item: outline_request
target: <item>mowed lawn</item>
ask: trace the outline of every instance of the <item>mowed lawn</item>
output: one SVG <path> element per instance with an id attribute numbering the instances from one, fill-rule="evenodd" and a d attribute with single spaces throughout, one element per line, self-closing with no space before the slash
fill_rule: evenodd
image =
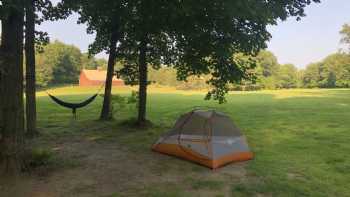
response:
<path id="1" fill-rule="evenodd" d="M 92 104 L 82 110 L 78 110 L 77 120 L 72 120 L 71 112 L 55 104 L 42 92 L 38 93 L 38 123 L 42 136 L 30 143 L 37 147 L 44 147 L 51 150 L 55 158 L 51 171 L 44 175 L 31 175 L 27 177 L 32 189 L 26 189 L 34 195 L 45 194 L 52 196 L 350 196 L 350 90 L 291 90 L 244 92 L 236 92 L 228 95 L 226 104 L 219 105 L 214 101 L 203 101 L 204 93 L 180 91 L 175 92 L 170 89 L 151 88 L 148 99 L 147 115 L 154 125 L 150 128 L 142 130 L 132 127 L 127 123 L 137 114 L 133 107 L 127 107 L 121 110 L 115 109 L 114 121 L 106 122 L 98 121 L 102 98 L 100 97 Z M 163 155 L 150 151 L 151 144 L 156 141 L 160 135 L 170 129 L 179 115 L 191 110 L 195 106 L 210 107 L 229 114 L 247 137 L 249 144 L 255 155 L 255 159 L 248 162 L 231 164 L 215 171 L 177 158 Z M 61 98 L 71 101 L 82 100 L 95 92 L 97 88 L 66 87 L 50 91 Z M 129 95 L 130 90 L 126 88 L 114 88 L 113 94 Z"/>

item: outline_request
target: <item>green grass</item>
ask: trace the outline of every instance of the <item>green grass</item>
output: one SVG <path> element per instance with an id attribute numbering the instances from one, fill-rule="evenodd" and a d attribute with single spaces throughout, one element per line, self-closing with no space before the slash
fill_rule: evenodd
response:
<path id="1" fill-rule="evenodd" d="M 129 127 L 121 122 L 136 116 L 136 110 L 125 110 L 117 114 L 114 121 L 108 122 L 97 121 L 100 110 L 102 98 L 98 98 L 94 103 L 85 108 L 78 111 L 78 118 L 75 122 L 71 118 L 71 112 L 54 104 L 43 94 L 39 92 L 38 103 L 38 125 L 47 143 L 59 137 L 80 135 L 97 142 L 111 141 L 121 144 L 137 154 L 146 154 L 154 141 L 171 127 L 178 116 L 190 110 L 195 106 L 209 106 L 229 114 L 246 135 L 250 146 L 255 154 L 255 159 L 249 162 L 246 167 L 247 172 L 244 180 L 236 181 L 229 178 L 225 180 L 216 180 L 191 178 L 189 186 L 183 183 L 172 187 L 167 186 L 160 188 L 155 184 L 146 185 L 146 189 L 140 193 L 146 196 L 182 196 L 190 193 L 194 190 L 216 190 L 221 193 L 228 186 L 231 196 L 254 196 L 259 194 L 277 196 L 350 196 L 350 90 L 285 90 L 281 91 L 267 91 L 244 93 L 240 92 L 228 95 L 226 104 L 220 105 L 215 102 L 203 100 L 203 94 L 194 93 L 190 94 L 151 91 L 148 98 L 148 106 L 147 110 L 148 118 L 154 123 L 154 127 L 144 130 Z M 166 174 L 172 172 L 182 173 L 211 174 L 210 170 L 179 159 L 164 156 L 162 163 L 148 170 L 155 173 Z M 83 89 L 71 88 L 55 90 L 61 98 L 72 101 L 82 100 L 96 90 Z M 120 94 L 127 94 L 129 90 L 123 90 Z M 185 177 L 182 182 L 189 181 Z"/>
<path id="2" fill-rule="evenodd" d="M 222 181 L 215 180 L 211 180 L 195 179 L 191 177 L 187 179 L 187 181 L 193 189 L 198 190 L 204 189 L 207 190 L 218 191 L 224 188 L 224 184 L 226 184 Z"/>

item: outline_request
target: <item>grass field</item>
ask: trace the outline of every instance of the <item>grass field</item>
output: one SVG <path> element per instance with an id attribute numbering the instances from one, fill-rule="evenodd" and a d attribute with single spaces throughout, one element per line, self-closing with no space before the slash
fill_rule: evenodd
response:
<path id="1" fill-rule="evenodd" d="M 33 147 L 45 148 L 54 154 L 46 173 L 36 173 L 28 175 L 21 183 L 22 190 L 16 190 L 19 196 L 24 193 L 28 196 L 98 196 L 112 197 L 121 196 L 350 196 L 350 90 L 288 90 L 251 92 L 247 93 L 239 92 L 228 95 L 228 103 L 220 105 L 213 101 L 203 101 L 204 94 L 200 92 L 175 92 L 171 89 L 153 88 L 150 92 L 148 102 L 148 118 L 155 124 L 152 128 L 140 130 L 124 124 L 136 114 L 135 108 L 127 108 L 115 114 L 115 120 L 108 122 L 97 121 L 100 110 L 102 98 L 98 98 L 94 103 L 78 112 L 78 120 L 72 120 L 70 111 L 56 105 L 42 92 L 38 92 L 38 124 L 42 136 L 30 142 Z M 249 144 L 255 155 L 255 159 L 248 162 L 231 164 L 214 171 L 186 161 L 152 152 L 150 147 L 160 135 L 169 129 L 179 115 L 190 110 L 195 106 L 209 106 L 229 114 L 247 137 Z M 70 101 L 82 100 L 97 89 L 68 87 L 51 90 L 56 95 Z M 112 91 L 126 96 L 131 89 L 124 88 Z"/>

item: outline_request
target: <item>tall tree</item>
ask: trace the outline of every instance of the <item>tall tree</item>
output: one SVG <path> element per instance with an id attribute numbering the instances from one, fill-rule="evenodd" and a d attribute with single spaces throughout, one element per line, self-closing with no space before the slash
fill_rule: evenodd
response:
<path id="1" fill-rule="evenodd" d="M 36 90 L 35 67 L 35 4 L 35 0 L 26 0 L 25 15 L 25 46 L 26 80 L 25 90 L 26 96 L 26 124 L 27 134 L 30 136 L 34 136 L 38 134 L 36 126 Z"/>
<path id="2" fill-rule="evenodd" d="M 88 27 L 87 32 L 96 34 L 95 40 L 89 47 L 89 54 L 95 54 L 105 50 L 109 55 L 108 61 L 103 104 L 100 116 L 100 119 L 107 120 L 112 117 L 111 105 L 111 101 L 112 79 L 114 75 L 114 67 L 116 60 L 118 48 L 118 44 L 124 36 L 124 29 L 125 23 L 131 10 L 128 10 L 129 1 L 125 0 L 112 1 L 108 0 L 95 1 L 93 0 L 65 0 L 62 5 L 73 10 L 78 12 L 80 15 L 78 23 L 86 23 Z"/>
<path id="3" fill-rule="evenodd" d="M 36 45 L 40 52 L 43 45 L 46 45 L 49 41 L 47 33 L 39 31 L 35 31 L 35 24 L 40 24 L 48 15 L 53 8 L 51 2 L 48 0 L 26 0 L 25 3 L 25 44 L 26 80 L 25 90 L 26 98 L 26 123 L 27 135 L 32 137 L 38 135 L 38 132 L 36 126 L 36 74 L 35 49 Z M 39 18 L 35 13 L 37 10 L 40 11 L 44 18 Z"/>
<path id="4" fill-rule="evenodd" d="M 167 33 L 167 25 L 169 17 L 169 2 L 166 2 L 158 0 L 143 1 L 135 0 L 128 5 L 134 10 L 127 21 L 126 35 L 121 43 L 119 58 L 123 60 L 125 64 L 121 72 L 126 80 L 126 83 L 139 85 L 139 94 L 138 113 L 137 124 L 141 126 L 145 125 L 147 123 L 146 114 L 147 92 L 147 87 L 149 83 L 148 78 L 148 66 L 151 65 L 154 69 L 158 69 L 161 65 L 166 63 L 168 59 L 169 47 L 172 44 Z"/>
<path id="5" fill-rule="evenodd" d="M 107 66 L 107 73 L 105 87 L 103 104 L 100 116 L 101 121 L 102 120 L 107 120 L 112 118 L 111 103 L 112 80 L 113 79 L 114 71 L 114 67 L 116 60 L 116 46 L 119 39 L 118 33 L 116 26 L 115 30 L 112 30 L 112 33 L 110 37 L 109 56 Z"/>
<path id="6" fill-rule="evenodd" d="M 0 16 L 2 28 L 0 51 L 0 132 L 0 170 L 4 170 L 4 172 L 12 174 L 17 173 L 21 169 L 23 148 L 24 144 L 24 116 L 23 93 L 23 36 L 24 14 L 24 1 L 20 0 L 14 0 L 10 1 L 0 1 Z"/>

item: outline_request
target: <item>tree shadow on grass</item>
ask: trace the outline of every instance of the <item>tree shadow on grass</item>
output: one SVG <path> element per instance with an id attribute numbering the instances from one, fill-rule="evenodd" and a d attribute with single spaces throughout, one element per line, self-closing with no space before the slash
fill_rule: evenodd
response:
<path id="1" fill-rule="evenodd" d="M 99 144 L 117 144 L 136 156 L 143 159 L 143 170 L 152 172 L 169 179 L 179 172 L 193 174 L 195 180 L 199 179 L 199 175 L 208 176 L 205 168 L 193 168 L 197 165 L 172 157 L 150 152 L 150 147 L 158 138 L 162 134 L 170 129 L 179 115 L 188 112 L 191 106 L 206 105 L 229 114 L 247 137 L 249 144 L 256 156 L 254 160 L 247 163 L 247 177 L 232 186 L 230 192 L 247 196 L 251 194 L 284 195 L 338 196 L 344 194 L 349 194 L 350 190 L 343 185 L 350 180 L 347 172 L 350 166 L 346 155 L 350 150 L 348 143 L 350 137 L 347 131 L 350 126 L 348 121 L 350 100 L 347 93 L 335 91 L 331 91 L 322 96 L 294 97 L 276 98 L 275 94 L 256 93 L 228 95 L 228 103 L 220 105 L 212 101 L 204 101 L 202 95 L 184 96 L 178 95 L 150 95 L 148 110 L 150 120 L 154 121 L 154 126 L 145 130 L 134 128 L 122 122 L 135 115 L 127 111 L 115 120 L 108 122 L 96 121 L 101 103 L 97 102 L 86 108 L 73 126 L 66 123 L 70 112 L 59 108 L 51 104 L 44 98 L 39 106 L 39 116 L 40 126 L 46 129 L 44 136 L 50 133 L 58 133 L 55 139 L 60 138 L 60 133 L 70 130 L 64 135 L 68 137 L 76 135 L 92 142 Z M 176 178 L 171 183 L 180 185 L 180 190 L 187 190 L 181 183 L 182 179 Z M 162 182 L 161 178 L 157 176 L 153 183 Z M 133 158 L 140 163 L 141 160 Z M 232 180 L 227 177 L 226 181 Z"/>

